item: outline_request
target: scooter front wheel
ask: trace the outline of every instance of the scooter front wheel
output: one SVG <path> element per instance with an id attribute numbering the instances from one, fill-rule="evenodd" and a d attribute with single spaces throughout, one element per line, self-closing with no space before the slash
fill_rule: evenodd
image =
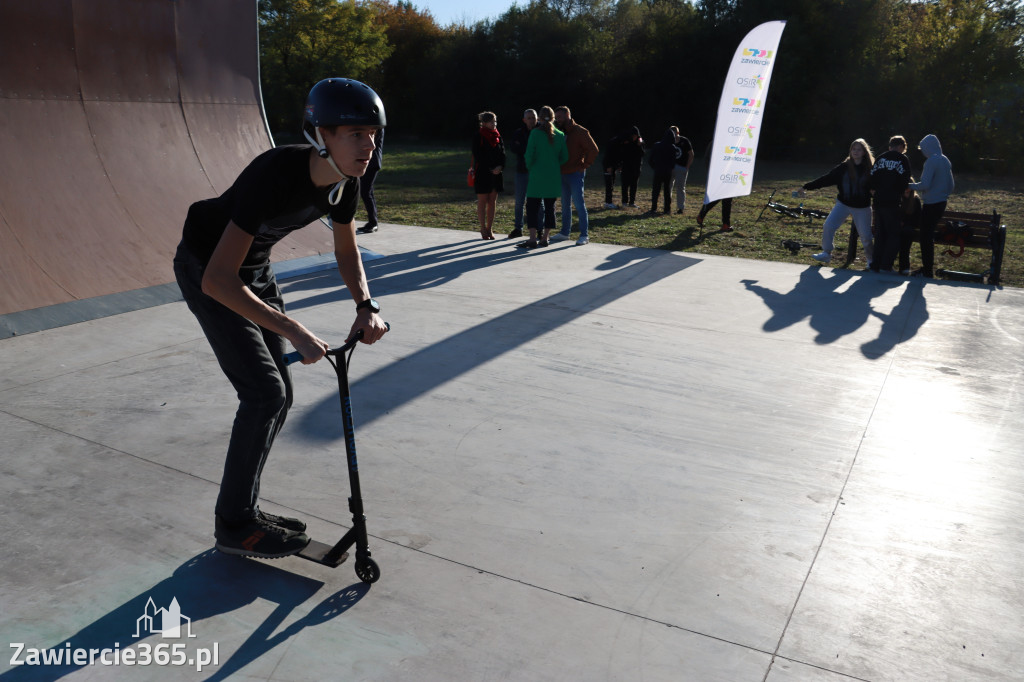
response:
<path id="1" fill-rule="evenodd" d="M 358 561 L 355 566 L 355 571 L 358 578 L 362 581 L 368 584 L 375 583 L 380 577 L 380 570 L 378 565 L 371 557 L 364 560 Z"/>

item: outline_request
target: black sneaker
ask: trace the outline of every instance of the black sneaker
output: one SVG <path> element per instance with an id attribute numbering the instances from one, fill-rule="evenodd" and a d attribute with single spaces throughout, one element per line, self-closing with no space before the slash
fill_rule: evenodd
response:
<path id="1" fill-rule="evenodd" d="M 266 522 L 284 529 L 297 532 L 304 532 L 307 527 L 305 523 L 299 519 L 290 517 L 286 517 L 264 512 L 257 508 L 257 517 Z"/>
<path id="2" fill-rule="evenodd" d="M 506 238 L 511 239 L 520 238 L 524 236 L 524 232 L 520 229 L 516 229 L 509 233 Z"/>
<path id="3" fill-rule="evenodd" d="M 363 226 L 358 228 L 357 227 L 357 232 L 365 234 L 373 233 L 378 231 L 378 227 L 377 223 L 368 223 Z"/>
<path id="4" fill-rule="evenodd" d="M 218 516 L 215 522 L 216 549 L 224 553 L 257 558 L 278 558 L 297 554 L 309 544 L 310 540 L 304 533 L 288 530 L 258 518 L 239 524 L 230 524 L 224 521 Z"/>

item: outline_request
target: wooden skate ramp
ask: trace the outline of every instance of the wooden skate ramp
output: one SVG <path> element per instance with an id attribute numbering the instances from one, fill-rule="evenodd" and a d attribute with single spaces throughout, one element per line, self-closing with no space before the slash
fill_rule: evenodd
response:
<path id="1" fill-rule="evenodd" d="M 0 8 L 0 315 L 145 288 L 174 281 L 171 262 L 189 204 L 224 192 L 254 155 L 273 146 L 263 116 L 259 84 L 256 0 L 37 0 L 21 3 L 2 1 Z M 276 260 L 332 252 L 331 232 L 317 223 L 282 242 L 276 250 Z"/>

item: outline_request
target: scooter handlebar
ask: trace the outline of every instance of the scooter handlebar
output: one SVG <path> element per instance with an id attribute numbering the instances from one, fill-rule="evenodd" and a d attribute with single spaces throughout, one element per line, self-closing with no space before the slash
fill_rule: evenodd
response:
<path id="1" fill-rule="evenodd" d="M 338 356 L 350 350 L 362 339 L 364 334 L 361 328 L 355 335 L 339 348 L 333 348 L 326 351 L 325 355 Z M 302 361 L 303 357 L 297 350 L 284 355 L 283 360 L 285 365 L 290 365 Z M 389 323 L 385 322 L 387 330 L 390 331 L 391 327 Z"/>

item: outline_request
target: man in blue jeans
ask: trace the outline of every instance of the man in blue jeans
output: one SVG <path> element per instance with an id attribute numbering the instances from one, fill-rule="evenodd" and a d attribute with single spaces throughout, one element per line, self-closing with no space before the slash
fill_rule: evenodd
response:
<path id="1" fill-rule="evenodd" d="M 555 109 L 555 125 L 565 133 L 569 156 L 568 160 L 561 167 L 562 195 L 561 199 L 562 221 L 561 231 L 550 238 L 552 242 L 564 241 L 570 239 L 572 219 L 572 205 L 576 208 L 579 222 L 580 236 L 576 243 L 577 247 L 589 243 L 589 220 L 584 198 L 584 189 L 585 171 L 596 160 L 599 150 L 588 130 L 575 122 L 568 107 L 561 106 Z"/>

